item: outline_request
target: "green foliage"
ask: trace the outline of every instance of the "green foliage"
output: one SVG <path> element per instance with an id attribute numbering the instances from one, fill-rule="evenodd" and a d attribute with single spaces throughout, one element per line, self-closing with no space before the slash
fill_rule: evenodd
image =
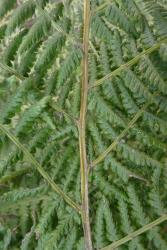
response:
<path id="1" fill-rule="evenodd" d="M 29 18 L 34 14 L 35 8 L 35 3 L 32 1 L 26 1 L 26 2 L 22 4 L 14 11 L 12 16 L 10 18 L 8 22 L 7 33 L 7 34 L 11 34 L 15 29 L 15 28 L 20 26 Z"/>
<path id="2" fill-rule="evenodd" d="M 69 48 L 70 51 L 72 51 L 62 63 L 62 65 L 60 69 L 57 81 L 58 81 L 58 86 L 63 84 L 73 72 L 78 67 L 80 63 L 80 60 L 82 56 L 82 53 L 80 49 L 78 48 Z"/>
<path id="3" fill-rule="evenodd" d="M 19 86 L 15 91 L 13 94 L 12 98 L 9 98 L 9 100 L 5 106 L 6 106 L 3 110 L 2 115 L 1 113 L 1 118 L 5 121 L 15 115 L 20 109 L 22 105 L 26 91 L 30 88 L 32 84 L 32 80 L 30 79 L 25 79 L 27 80 L 23 81 L 22 86 Z"/>
<path id="4" fill-rule="evenodd" d="M 83 1 L 73 0 L 54 1 L 50 0 L 0 0 L 0 168 L 0 250 L 55 250 L 86 250 L 80 213 L 82 208 L 81 201 L 81 178 L 79 152 L 80 109 L 84 51 L 83 36 Z M 114 243 L 167 213 L 167 144 L 167 70 L 166 66 L 167 58 L 167 0 L 92 0 L 88 60 L 88 74 L 89 78 L 86 125 L 86 150 L 89 170 L 89 206 L 93 249 L 99 249 Z M 148 232 L 119 245 L 118 249 L 142 250 L 167 250 L 166 222 L 156 227 L 151 226 Z"/>
<path id="5" fill-rule="evenodd" d="M 97 247 L 101 247 L 104 246 L 107 242 L 112 242 L 118 239 L 117 231 L 116 228 L 111 211 L 109 207 L 108 201 L 103 197 L 99 203 L 96 216 L 95 231 L 96 232 L 95 237 Z"/>
<path id="6" fill-rule="evenodd" d="M 51 26 L 51 23 L 48 17 L 46 16 L 40 16 L 29 31 L 27 35 L 24 39 L 20 47 L 19 52 L 22 53 L 26 50 L 30 48 L 31 48 L 31 46 L 37 43 L 48 34 Z"/>
<path id="7" fill-rule="evenodd" d="M 23 31 L 17 34 L 16 35 L 8 46 L 8 47 L 5 51 L 4 56 L 3 54 L 4 61 L 7 65 L 11 66 L 13 64 L 10 62 L 14 61 L 15 54 L 16 54 L 19 47 L 22 41 L 23 37 L 26 33 L 26 30 L 23 30 Z"/>
<path id="8" fill-rule="evenodd" d="M 2 0 L 0 4 L 0 15 L 1 19 L 5 14 L 9 13 L 7 12 L 9 11 L 13 8 L 16 3 L 16 0 Z"/>
<path id="9" fill-rule="evenodd" d="M 41 113 L 46 106 L 50 98 L 47 96 L 45 97 L 44 97 L 39 101 L 36 103 L 35 103 L 26 110 L 25 111 L 22 115 L 18 122 L 18 124 L 16 126 L 16 130 L 15 130 L 17 135 L 26 129 L 27 129 L 27 127 L 31 126 L 34 121 L 35 123 L 35 120 Z"/>

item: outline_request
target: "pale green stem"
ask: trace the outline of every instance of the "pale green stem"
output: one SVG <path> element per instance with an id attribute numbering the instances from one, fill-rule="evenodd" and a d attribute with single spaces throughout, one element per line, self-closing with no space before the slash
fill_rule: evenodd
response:
<path id="1" fill-rule="evenodd" d="M 84 0 L 84 21 L 83 42 L 83 49 L 84 53 L 82 63 L 82 77 L 81 96 L 80 113 L 80 117 L 78 126 L 79 130 L 79 139 L 80 157 L 80 161 L 81 183 L 81 188 L 82 210 L 82 221 L 84 233 L 85 245 L 85 249 L 88 250 L 93 250 L 92 245 L 91 232 L 89 214 L 89 207 L 88 186 L 88 165 L 87 161 L 86 142 L 86 118 L 87 108 L 88 86 L 88 57 L 89 41 L 89 37 L 90 15 L 90 0 Z"/>

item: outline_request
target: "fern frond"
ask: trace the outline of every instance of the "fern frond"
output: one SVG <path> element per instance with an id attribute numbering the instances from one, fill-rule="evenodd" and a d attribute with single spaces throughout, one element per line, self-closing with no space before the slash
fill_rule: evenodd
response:
<path id="1" fill-rule="evenodd" d="M 48 97 L 49 96 L 45 97 L 35 104 L 26 110 L 21 118 L 21 119 L 16 126 L 16 134 L 19 134 L 35 120 L 40 114 L 45 107 L 48 102 L 50 98 Z"/>
<path id="2" fill-rule="evenodd" d="M 59 72 L 58 78 L 57 82 L 58 80 L 58 86 L 61 86 L 69 77 L 73 72 L 75 70 L 76 70 L 80 63 L 80 61 L 82 57 L 82 52 L 80 48 L 71 48 L 70 51 L 71 51 L 67 58 L 66 57 L 65 62 L 62 63 L 62 66 Z"/>
<path id="3" fill-rule="evenodd" d="M 23 53 L 26 50 L 30 48 L 31 48 L 31 46 L 36 44 L 41 41 L 40 40 L 44 38 L 44 36 L 48 34 L 51 27 L 51 23 L 49 19 L 45 16 L 46 17 L 41 16 L 31 28 L 28 33 L 24 38 L 22 43 L 19 49 L 19 53 Z"/>
<path id="4" fill-rule="evenodd" d="M 61 35 L 60 35 L 55 34 L 49 38 L 44 45 L 45 46 L 40 56 L 37 60 L 36 65 L 35 63 L 35 68 L 37 71 L 38 72 L 43 75 L 46 71 L 50 64 L 53 62 L 56 57 L 57 53 L 60 53 L 61 47 L 64 45 L 65 41 L 65 37 Z"/>
<path id="5" fill-rule="evenodd" d="M 0 210 L 4 212 L 11 208 L 19 208 L 20 204 L 25 204 L 31 202 L 35 202 L 36 199 L 37 203 L 40 199 L 44 199 L 47 198 L 45 194 L 45 187 L 43 186 L 40 187 L 32 189 L 26 189 L 20 188 L 22 189 L 10 191 L 6 193 L 2 196 L 1 197 L 1 204 L 3 205 Z"/>
<path id="6" fill-rule="evenodd" d="M 0 245 L 1 249 L 2 247 L 6 250 L 7 250 L 11 242 L 12 238 L 12 234 L 11 230 L 4 227 L 2 226 L 4 225 L 0 225 L 0 231 L 2 236 L 1 237 Z"/>
<path id="7" fill-rule="evenodd" d="M 124 127 L 125 125 L 124 121 L 123 120 L 115 111 L 111 110 L 108 104 L 99 93 L 96 92 L 92 94 L 92 100 L 94 95 L 94 99 L 93 102 L 95 103 L 89 103 L 89 110 L 91 111 L 95 110 L 93 111 L 97 112 L 98 116 L 100 115 L 101 117 L 102 118 L 121 127 Z"/>
<path id="8" fill-rule="evenodd" d="M 160 189 L 159 191 L 160 187 L 160 177 L 162 172 L 161 169 L 155 169 L 153 175 L 152 179 L 153 185 L 153 187 L 150 193 L 149 192 L 150 204 L 153 208 L 154 206 L 155 212 L 157 215 L 161 215 L 165 213 L 165 209 L 163 205 L 163 202 L 161 198 Z"/>
<path id="9" fill-rule="evenodd" d="M 159 218 L 151 223 L 146 225 L 142 228 L 136 231 L 135 232 L 128 235 L 124 238 L 123 238 L 120 240 L 116 242 L 111 245 L 104 248 L 101 249 L 103 250 L 109 250 L 113 248 L 116 248 L 128 241 L 129 241 L 133 238 L 134 238 L 148 230 L 151 230 L 149 229 L 163 222 L 167 219 L 167 216 L 165 215 L 163 215 L 163 216 Z"/>
<path id="10" fill-rule="evenodd" d="M 48 210 L 48 207 L 46 207 L 44 213 L 42 214 L 38 224 L 35 229 L 36 236 L 37 234 L 39 238 L 40 235 L 40 237 L 44 235 L 51 221 L 53 216 L 56 211 L 56 207 L 55 204 L 51 204 L 51 205 Z"/>
<path id="11" fill-rule="evenodd" d="M 162 78 L 152 63 L 149 59 L 150 58 L 144 58 L 142 59 L 139 65 L 139 70 L 143 72 L 144 72 L 143 78 L 145 78 L 145 80 L 150 82 L 150 84 L 154 87 L 152 88 L 156 88 L 156 90 L 160 91 L 164 94 L 166 94 L 166 85 Z"/>
<path id="12" fill-rule="evenodd" d="M 133 24 L 133 23 L 130 22 L 125 14 L 114 4 L 113 4 L 107 8 L 105 12 L 105 15 L 108 21 L 109 21 L 115 25 L 119 27 L 127 33 L 132 34 L 135 38 L 137 35 L 137 33 L 135 28 Z"/>
<path id="13" fill-rule="evenodd" d="M 167 49 L 167 4 L 166 0 L 56 0 L 0 0 L 0 133 L 0 249 L 45 250 L 84 250 L 102 249 L 143 250 L 148 249 L 167 250 L 166 230 L 167 186 L 166 152 L 167 120 L 167 74 L 166 69 Z"/>
<path id="14" fill-rule="evenodd" d="M 108 41 L 112 40 L 112 36 L 110 31 L 108 27 L 106 26 L 104 22 L 100 17 L 101 16 L 95 15 L 97 16 L 93 17 L 92 24 L 92 30 L 94 34 L 95 35 L 100 39 L 102 38 L 103 40 Z"/>
<path id="15" fill-rule="evenodd" d="M 7 12 L 11 10 L 14 6 L 16 4 L 16 0 L 2 0 L 0 4 L 0 15 L 1 19 L 6 13 L 7 15 Z"/>
<path id="16" fill-rule="evenodd" d="M 33 66 L 34 61 L 36 60 L 36 56 L 38 49 L 39 44 L 36 44 L 32 46 L 28 51 L 23 54 L 18 63 L 19 65 L 17 66 L 18 70 L 22 76 L 28 77 L 31 73 Z"/>
<path id="17" fill-rule="evenodd" d="M 110 210 L 109 207 L 108 201 L 103 197 L 102 197 L 101 201 L 98 207 L 96 217 L 96 225 L 95 223 L 96 236 L 95 241 L 96 239 L 96 247 L 100 248 L 106 244 L 107 240 L 111 242 L 117 239 L 117 234 L 115 225 L 113 221 L 112 215 Z M 106 236 L 104 238 L 104 232 L 106 232 Z"/>
<path id="18" fill-rule="evenodd" d="M 118 206 L 120 213 L 122 225 L 121 228 L 122 226 L 122 231 L 126 234 L 132 235 L 130 234 L 133 233 L 133 229 L 130 223 L 130 218 L 128 213 L 128 209 L 127 205 L 124 201 L 120 200 L 118 202 Z M 133 248 L 142 249 L 144 250 L 144 246 L 143 248 L 142 243 L 140 243 L 140 239 L 138 238 L 133 237 L 133 240 L 129 242 L 129 249 L 135 249 Z M 117 241 L 117 243 L 120 242 L 120 244 L 123 244 L 123 241 Z M 126 238 L 127 239 L 128 239 L 127 235 Z M 125 240 L 124 244 L 126 242 Z M 124 237 L 123 239 L 125 239 Z"/>
<path id="19" fill-rule="evenodd" d="M 132 185 L 128 187 L 128 190 L 130 201 L 132 205 L 132 212 L 134 216 L 135 216 L 138 223 L 138 224 L 142 226 L 149 222 L 150 220 L 146 214 L 136 193 L 133 186 Z M 161 247 L 159 248 L 165 249 L 166 245 L 165 241 L 161 237 L 159 234 L 158 230 L 154 229 L 156 230 L 151 230 L 148 235 L 148 237 L 153 238 L 155 239 L 153 240 L 156 247 Z"/>
<path id="20" fill-rule="evenodd" d="M 15 93 L 14 93 L 12 98 L 10 99 L 9 100 L 5 106 L 5 108 L 1 116 L 2 121 L 4 122 L 8 119 L 12 117 L 14 114 L 20 110 L 24 97 L 24 96 L 26 93 L 26 92 L 32 85 L 33 80 L 31 79 L 26 79 L 26 80 L 22 82 L 22 86 L 17 89 Z"/>
<path id="21" fill-rule="evenodd" d="M 3 56 L 4 60 L 4 61 L 7 65 L 12 66 L 12 63 L 11 63 L 14 59 L 18 49 L 21 43 L 23 38 L 27 31 L 25 30 L 22 31 L 16 35 L 12 41 L 10 43 L 5 51 Z"/>
<path id="22" fill-rule="evenodd" d="M 35 226 L 34 224 L 31 228 L 30 232 L 27 233 L 22 241 L 21 248 L 21 250 L 28 250 L 30 244 L 34 233 Z"/>
<path id="23" fill-rule="evenodd" d="M 1 178 L 0 179 L 0 184 L 1 184 L 11 181 L 11 180 L 16 178 L 20 176 L 30 172 L 31 171 L 31 167 L 26 167 L 19 170 L 15 170 L 17 171 L 10 173 L 12 174 L 6 174 Z"/>
<path id="24" fill-rule="evenodd" d="M 132 96 L 129 92 L 128 90 L 121 80 L 119 80 L 118 82 L 117 80 L 117 85 L 120 90 L 122 102 L 124 107 L 128 114 L 131 114 L 129 115 L 136 113 L 138 111 L 138 107 L 135 101 Z"/>
<path id="25" fill-rule="evenodd" d="M 107 98 L 107 94 L 109 96 L 108 98 L 110 101 L 111 99 L 113 103 L 118 104 L 119 104 L 119 101 L 118 94 L 115 88 L 114 83 L 113 81 L 109 80 L 108 80 L 104 83 L 108 86 L 102 86 L 102 89 L 105 97 L 106 96 Z M 107 53 L 107 49 L 104 44 L 105 43 L 102 43 L 100 49 L 100 56 L 102 64 L 101 66 L 102 70 L 102 71 L 104 74 L 105 75 L 109 73 L 110 71 L 110 63 Z"/>
<path id="26" fill-rule="evenodd" d="M 17 138 L 12 135 L 4 126 L 0 124 L 0 128 L 14 143 L 19 149 L 23 151 L 25 155 L 29 160 L 37 169 L 42 176 L 47 180 L 55 191 L 63 197 L 67 202 L 73 206 L 78 210 L 80 211 L 80 208 L 59 188 L 57 184 L 54 183 L 54 182 L 47 173 L 48 172 L 45 172 L 41 166 L 29 152 L 17 139 Z"/>
<path id="27" fill-rule="evenodd" d="M 30 0 L 25 2 L 16 8 L 16 9 L 13 14 L 10 18 L 8 23 L 7 30 L 6 29 L 7 34 L 11 34 L 16 28 L 17 27 L 21 26 L 24 22 L 34 14 L 35 10 L 35 5 L 34 1 Z"/>
<path id="28" fill-rule="evenodd" d="M 129 185 L 127 191 L 128 189 L 129 202 L 131 203 L 133 216 L 136 218 L 138 224 L 141 225 L 147 224 L 149 221 L 149 220 L 145 213 L 137 195 L 133 185 Z"/>
<path id="29" fill-rule="evenodd" d="M 146 111 L 143 115 L 143 119 L 146 124 L 148 124 L 149 127 L 154 131 L 158 133 L 159 131 L 164 135 L 166 135 L 167 127 L 166 121 L 159 117 L 158 117 L 155 115 L 151 113 L 147 112 Z"/>
<path id="30" fill-rule="evenodd" d="M 96 81 L 92 87 L 95 87 L 101 85 L 104 81 L 109 79 L 110 78 L 119 74 L 122 70 L 135 64 L 145 55 L 147 55 L 158 49 L 161 45 L 162 44 L 166 41 L 167 41 L 167 39 L 166 38 L 156 43 L 156 44 L 149 48 L 145 51 L 144 51 L 139 54 L 134 58 L 128 62 L 122 65 L 118 68 L 112 72 L 108 74 L 104 77 Z"/>
<path id="31" fill-rule="evenodd" d="M 143 152 L 140 152 L 139 150 L 132 148 L 127 145 L 122 144 L 122 145 L 119 144 L 117 148 L 118 152 L 125 158 L 133 162 L 134 163 L 139 166 L 148 166 L 157 168 L 161 168 L 161 164 L 157 161 L 151 157 L 150 157 Z"/>

